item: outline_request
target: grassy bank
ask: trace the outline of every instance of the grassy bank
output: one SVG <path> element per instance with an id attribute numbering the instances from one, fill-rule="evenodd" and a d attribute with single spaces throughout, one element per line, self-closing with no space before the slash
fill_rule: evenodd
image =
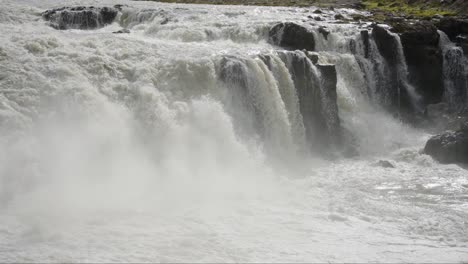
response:
<path id="1" fill-rule="evenodd" d="M 468 0 L 459 4 L 456 3 L 448 6 L 440 4 L 440 0 L 147 0 L 150 1 L 173 3 L 208 4 L 223 5 L 244 5 L 267 6 L 289 6 L 306 7 L 310 6 L 329 7 L 349 7 L 360 6 L 369 11 L 373 12 L 377 21 L 389 16 L 412 16 L 415 18 L 421 18 L 432 17 L 436 15 L 457 15 L 468 13 Z"/>
<path id="2" fill-rule="evenodd" d="M 180 3 L 203 4 L 231 5 L 244 5 L 267 6 L 295 6 L 299 7 L 318 6 L 328 7 L 329 6 L 337 6 L 335 7 L 344 6 L 349 6 L 355 3 L 360 2 L 360 0 L 304 0 L 151 0 L 153 1 L 171 3 Z"/>
<path id="3" fill-rule="evenodd" d="M 414 16 L 415 18 L 419 18 L 432 17 L 436 15 L 454 15 L 457 13 L 455 11 L 447 9 L 446 7 L 441 6 L 441 4 L 437 2 L 431 1 L 412 1 L 411 5 L 408 0 L 365 0 L 361 3 L 363 3 L 366 9 L 374 12 L 375 13 L 384 13 L 391 14 L 397 16 L 401 15 L 408 16 Z"/>

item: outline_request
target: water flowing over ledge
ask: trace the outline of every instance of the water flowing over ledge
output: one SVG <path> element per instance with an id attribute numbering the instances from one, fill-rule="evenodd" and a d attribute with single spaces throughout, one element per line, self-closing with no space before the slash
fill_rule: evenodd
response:
<path id="1" fill-rule="evenodd" d="M 421 152 L 430 134 L 424 128 L 425 116 L 434 114 L 434 103 L 449 105 L 452 111 L 461 111 L 466 105 L 466 55 L 442 32 L 427 27 L 427 38 L 437 42 L 418 42 L 414 32 L 394 33 L 384 26 L 367 23 L 339 23 L 334 15 L 349 16 L 358 11 L 347 9 L 318 11 L 314 8 L 223 7 L 130 2 L 117 6 L 110 0 L 92 8 L 93 1 L 80 1 L 81 8 L 42 12 L 76 4 L 52 0 L 39 3 L 22 0 L 6 2 L 0 13 L 0 22 L 5 32 L 0 38 L 0 145 L 4 151 L 0 156 L 0 253 L 0 261 L 172 261 L 231 262 L 276 261 L 461 261 L 467 258 L 466 216 L 468 179 L 464 169 L 455 165 L 443 165 Z M 438 90 L 432 90 L 420 78 L 423 74 L 416 58 L 408 58 L 409 50 L 434 55 L 428 58 L 440 71 Z M 113 19 L 104 18 L 108 12 L 116 12 Z"/>

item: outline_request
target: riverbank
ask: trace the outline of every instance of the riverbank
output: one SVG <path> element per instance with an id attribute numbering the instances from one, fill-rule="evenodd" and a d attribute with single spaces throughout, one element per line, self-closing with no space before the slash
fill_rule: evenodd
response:
<path id="1" fill-rule="evenodd" d="M 341 1 L 335 0 L 149 0 L 158 2 L 175 3 L 202 4 L 229 5 L 244 5 L 267 6 L 290 6 L 303 7 L 312 6 L 327 7 L 364 9 L 376 14 L 377 17 L 398 16 L 412 16 L 416 18 L 420 18 L 431 17 L 436 15 L 447 16 L 462 16 L 468 14 L 468 2 L 456 0 L 434 1 L 402 0 L 345 0 Z"/>

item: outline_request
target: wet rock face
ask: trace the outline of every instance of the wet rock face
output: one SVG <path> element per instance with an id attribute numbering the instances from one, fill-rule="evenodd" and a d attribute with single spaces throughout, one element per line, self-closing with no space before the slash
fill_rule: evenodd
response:
<path id="1" fill-rule="evenodd" d="M 450 39 L 450 40 L 454 42 L 463 49 L 465 55 L 468 55 L 468 19 L 447 18 L 443 18 L 435 24 L 439 30 L 443 31 Z"/>
<path id="2" fill-rule="evenodd" d="M 317 69 L 319 70 L 322 84 L 321 97 L 325 106 L 323 110 L 325 115 L 329 120 L 327 120 L 327 130 L 329 133 L 330 140 L 333 142 L 341 142 L 341 128 L 339 117 L 337 101 L 337 73 L 335 65 L 328 65 L 316 64 Z"/>
<path id="3" fill-rule="evenodd" d="M 365 58 L 369 58 L 370 46 L 369 36 L 369 32 L 366 30 L 364 30 L 360 32 L 361 37 L 363 41 L 364 47 L 364 52 Z"/>
<path id="4" fill-rule="evenodd" d="M 441 101 L 443 93 L 443 61 L 442 52 L 439 46 L 439 35 L 435 26 L 429 22 L 420 22 L 412 24 L 404 22 L 395 24 L 392 31 L 400 34 L 400 39 L 402 44 L 409 73 L 409 82 L 414 86 L 423 97 L 424 104 L 433 104 Z"/>
<path id="5" fill-rule="evenodd" d="M 379 51 L 382 56 L 390 65 L 391 66 L 395 66 L 397 63 L 397 59 L 396 52 L 397 48 L 398 48 L 393 36 L 391 36 L 387 29 L 381 26 L 377 25 L 375 25 L 372 30 L 372 35 L 375 41 Z"/>
<path id="6" fill-rule="evenodd" d="M 425 145 L 424 152 L 432 157 L 442 163 L 461 163 L 468 164 L 468 123 L 465 123 L 460 130 L 453 132 L 447 132 L 443 134 L 432 137 Z"/>
<path id="7" fill-rule="evenodd" d="M 384 58 L 388 65 L 388 76 L 385 77 L 385 82 L 382 83 L 383 89 L 387 91 L 389 101 L 386 106 L 392 112 L 411 112 L 411 105 L 409 95 L 407 94 L 405 89 L 401 89 L 400 77 L 398 73 L 398 62 L 399 64 L 398 50 L 399 46 L 397 41 L 385 27 L 378 25 L 374 25 L 371 33 L 373 38 L 382 57 Z"/>
<path id="8" fill-rule="evenodd" d="M 341 130 L 338 112 L 336 87 L 337 83 L 337 73 L 334 65 L 322 65 L 318 64 L 314 65 L 312 61 L 308 56 L 297 53 L 282 53 L 281 56 L 285 63 L 289 62 L 290 67 L 288 67 L 298 96 L 301 115 L 302 115 L 307 139 L 310 145 L 311 151 L 327 151 L 333 146 L 341 141 Z"/>
<path id="9" fill-rule="evenodd" d="M 109 7 L 88 7 L 80 6 L 78 7 L 66 7 L 55 9 L 45 11 L 42 15 L 45 20 L 50 22 L 51 26 L 57 29 L 63 30 L 68 29 L 94 29 L 102 27 L 113 22 L 116 17 L 118 13 L 118 9 Z"/>
<path id="10" fill-rule="evenodd" d="M 315 47 L 315 42 L 313 33 L 309 31 L 304 27 L 300 25 L 293 23 L 287 22 L 278 24 L 271 28 L 269 32 L 269 43 L 280 46 L 288 49 L 297 50 L 303 50 L 314 51 Z"/>
<path id="11" fill-rule="evenodd" d="M 459 35 L 464 34 L 468 34 L 468 19 L 447 18 L 443 18 L 437 23 L 436 24 L 437 28 L 445 33 L 452 40 L 453 40 Z"/>

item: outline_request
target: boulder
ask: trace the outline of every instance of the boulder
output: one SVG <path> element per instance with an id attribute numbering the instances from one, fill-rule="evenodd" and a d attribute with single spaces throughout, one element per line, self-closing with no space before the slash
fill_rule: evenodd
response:
<path id="1" fill-rule="evenodd" d="M 311 32 L 303 26 L 289 22 L 284 23 L 280 23 L 272 27 L 269 32 L 269 43 L 280 46 L 288 49 L 297 50 L 304 50 L 313 51 L 315 48 L 315 41 L 313 33 Z"/>
<path id="2" fill-rule="evenodd" d="M 346 18 L 341 14 L 335 14 L 334 17 L 336 20 L 341 20 Z"/>
<path id="3" fill-rule="evenodd" d="M 327 39 L 328 41 L 328 36 L 330 33 L 330 32 L 326 27 L 322 26 L 321 25 L 318 29 L 318 32 L 322 34 L 326 41 Z"/>
<path id="4" fill-rule="evenodd" d="M 77 7 L 66 7 L 55 9 L 48 10 L 42 13 L 42 17 L 49 22 L 51 26 L 57 29 L 63 30 L 68 29 L 94 29 L 102 27 L 113 22 L 116 17 L 118 13 L 118 9 L 113 7 L 92 7 L 79 6 Z"/>
<path id="5" fill-rule="evenodd" d="M 468 123 L 464 123 L 459 130 L 446 132 L 442 134 L 430 138 L 425 147 L 424 152 L 432 157 L 442 163 L 461 163 L 468 164 Z"/>
<path id="6" fill-rule="evenodd" d="M 442 52 L 439 46 L 439 35 L 435 26 L 429 22 L 424 22 L 410 23 L 404 22 L 394 24 L 392 30 L 400 35 L 401 44 L 402 44 L 409 73 L 409 81 L 417 90 L 419 94 L 423 96 L 423 105 L 431 104 L 440 102 L 444 91 L 443 78 L 443 61 Z"/>

